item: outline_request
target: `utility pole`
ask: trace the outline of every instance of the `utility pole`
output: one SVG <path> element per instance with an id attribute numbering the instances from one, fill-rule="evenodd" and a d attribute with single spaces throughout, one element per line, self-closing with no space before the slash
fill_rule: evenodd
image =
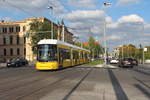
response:
<path id="1" fill-rule="evenodd" d="M 106 36 L 106 14 L 104 17 L 104 30 L 103 28 L 104 32 L 104 59 L 105 63 L 104 61 L 104 66 L 106 66 L 107 62 L 107 53 L 106 55 L 107 51 Z M 105 2 L 103 3 L 104 7 L 107 7 L 111 5 L 111 3 L 109 2 Z"/>
<path id="2" fill-rule="evenodd" d="M 144 53 L 144 46 L 143 48 L 143 65 L 144 63 L 145 58 Z"/>
<path id="3" fill-rule="evenodd" d="M 53 23 L 51 19 L 51 39 L 54 39 L 53 27 Z M 53 8 L 54 7 L 50 6 L 47 8 L 51 10 L 51 18 L 53 15 Z"/>
<path id="4" fill-rule="evenodd" d="M 145 58 L 144 51 L 144 43 L 143 45 L 143 65 L 144 63 Z M 142 24 L 142 32 L 144 35 L 144 21 Z"/>
<path id="5" fill-rule="evenodd" d="M 124 58 L 124 50 L 123 49 L 124 49 L 122 44 L 122 59 Z"/>
<path id="6" fill-rule="evenodd" d="M 65 33 L 64 35 L 65 32 L 63 31 L 65 31 L 64 24 L 62 24 L 62 39 L 64 43 L 65 39 L 65 35 L 64 37 Z"/>

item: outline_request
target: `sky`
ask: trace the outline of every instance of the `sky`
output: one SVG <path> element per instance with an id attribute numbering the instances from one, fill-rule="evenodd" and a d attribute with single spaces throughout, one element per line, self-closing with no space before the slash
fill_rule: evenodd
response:
<path id="1" fill-rule="evenodd" d="M 77 40 L 82 42 L 87 41 L 89 36 L 93 36 L 94 37 L 96 41 L 101 42 L 99 43 L 104 44 L 103 40 L 104 28 L 105 22 L 106 24 L 106 33 L 107 45 L 111 50 L 115 48 L 124 44 L 133 44 L 139 47 L 139 44 L 146 46 L 150 45 L 150 12 L 149 14 L 150 6 L 150 0 L 0 0 L 0 20 L 4 19 L 8 21 L 17 21 L 32 17 L 45 17 L 57 23 L 63 19 L 65 23 L 66 26 L 69 27 L 69 31 L 70 31 L 80 38 Z M 111 4 L 110 6 L 106 7 L 103 6 L 104 2 L 110 2 Z M 48 6 L 52 6 L 54 10 L 47 9 Z"/>

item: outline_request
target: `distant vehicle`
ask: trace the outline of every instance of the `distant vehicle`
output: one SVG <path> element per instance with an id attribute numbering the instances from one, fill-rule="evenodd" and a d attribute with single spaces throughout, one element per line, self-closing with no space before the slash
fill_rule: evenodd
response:
<path id="1" fill-rule="evenodd" d="M 138 60 L 137 59 L 133 59 L 133 63 L 132 61 L 133 65 L 138 66 Z"/>
<path id="2" fill-rule="evenodd" d="M 28 63 L 29 62 L 25 59 L 19 58 L 15 59 L 10 60 L 12 61 L 7 62 L 7 67 L 20 67 L 24 65 L 27 65 Z"/>
<path id="3" fill-rule="evenodd" d="M 112 59 L 111 61 L 110 59 L 110 64 L 118 64 L 119 61 L 116 59 Z"/>
<path id="4" fill-rule="evenodd" d="M 119 67 L 129 67 L 133 68 L 134 64 L 133 61 L 135 61 L 131 58 L 124 58 L 120 60 L 119 63 Z"/>
<path id="5" fill-rule="evenodd" d="M 146 64 L 150 64 L 150 59 L 148 59 L 146 60 L 145 61 Z"/>

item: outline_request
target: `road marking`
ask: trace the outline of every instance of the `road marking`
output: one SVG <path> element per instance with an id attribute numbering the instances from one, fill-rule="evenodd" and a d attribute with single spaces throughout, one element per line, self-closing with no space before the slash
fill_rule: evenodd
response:
<path id="1" fill-rule="evenodd" d="M 94 66 L 96 67 L 105 68 L 119 68 L 116 66 L 110 65 L 106 65 L 106 66 L 102 64 Z"/>

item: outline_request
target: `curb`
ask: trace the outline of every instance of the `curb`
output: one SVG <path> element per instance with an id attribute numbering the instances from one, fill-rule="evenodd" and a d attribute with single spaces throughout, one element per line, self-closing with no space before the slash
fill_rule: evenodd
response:
<path id="1" fill-rule="evenodd" d="M 93 67 L 103 67 L 105 65 L 102 64 L 98 64 L 100 65 L 96 65 Z"/>

